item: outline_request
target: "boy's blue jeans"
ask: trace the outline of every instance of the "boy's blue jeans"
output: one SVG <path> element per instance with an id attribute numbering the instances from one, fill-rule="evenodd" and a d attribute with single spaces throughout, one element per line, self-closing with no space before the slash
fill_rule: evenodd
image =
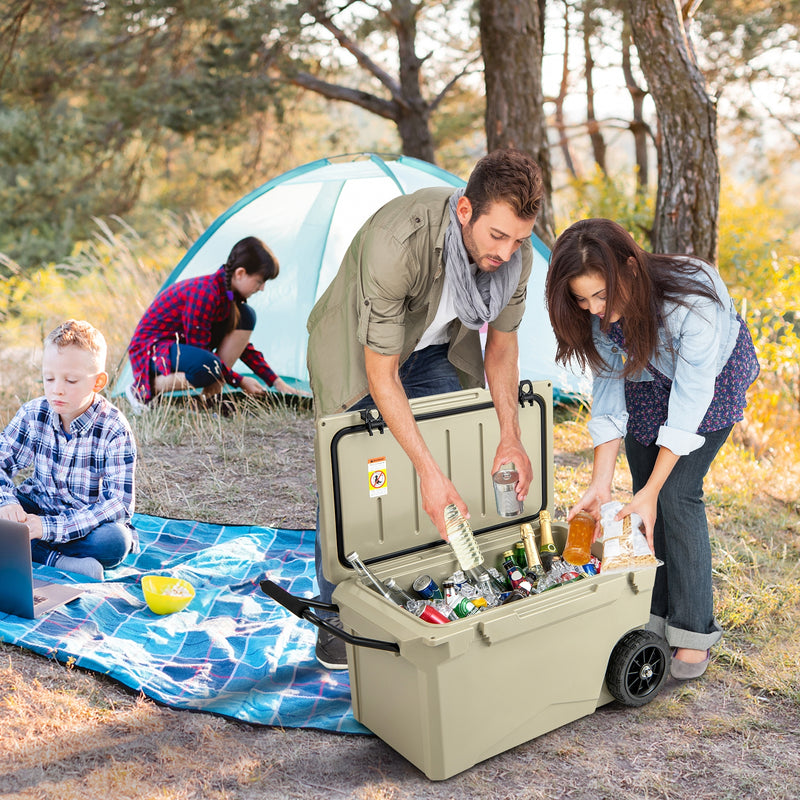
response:
<path id="1" fill-rule="evenodd" d="M 721 430 L 703 434 L 706 442 L 695 451 L 680 457 L 659 494 L 654 535 L 655 555 L 665 563 L 657 569 L 652 598 L 649 628 L 666 640 L 672 647 L 707 650 L 721 638 L 722 632 L 714 617 L 713 605 L 711 549 L 703 495 L 703 482 L 712 462 L 732 430 L 731 425 Z M 656 445 L 644 446 L 628 435 L 625 441 L 626 454 L 632 476 L 632 488 L 635 493 L 644 486 L 652 471 L 660 448 Z"/>
<path id="2" fill-rule="evenodd" d="M 399 375 L 407 397 L 411 399 L 461 390 L 461 386 L 455 369 L 447 358 L 448 344 L 429 346 L 413 353 L 399 369 Z M 319 600 L 330 603 L 335 585 L 326 579 L 323 573 L 320 543 L 319 506 L 317 506 L 316 524 L 315 557 L 316 575 L 319 588 Z M 348 410 L 353 411 L 376 406 L 374 400 L 368 394 Z M 319 616 L 328 616 L 324 611 Z"/>
<path id="3" fill-rule="evenodd" d="M 32 560 L 36 563 L 52 566 L 59 555 L 80 558 L 91 557 L 97 560 L 107 570 L 119 565 L 131 549 L 133 540 L 131 529 L 119 522 L 108 522 L 100 525 L 85 536 L 65 543 L 46 542 L 38 539 L 31 542 Z M 41 515 L 41 510 L 25 498 L 21 496 L 18 500 L 26 513 Z"/>

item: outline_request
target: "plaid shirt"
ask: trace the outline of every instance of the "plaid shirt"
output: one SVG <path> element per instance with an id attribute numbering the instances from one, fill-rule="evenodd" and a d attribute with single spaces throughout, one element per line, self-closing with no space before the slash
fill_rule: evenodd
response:
<path id="1" fill-rule="evenodd" d="M 136 328 L 129 346 L 129 354 L 136 390 L 140 399 L 146 403 L 154 393 L 150 381 L 150 362 L 155 362 L 157 375 L 171 373 L 169 350 L 177 342 L 212 351 L 216 345 L 212 341 L 212 329 L 215 324 L 227 319 L 231 311 L 232 302 L 226 295 L 224 266 L 213 274 L 187 279 L 172 284 L 159 293 L 144 314 Z M 248 343 L 240 359 L 249 368 L 270 387 L 278 377 L 269 366 L 261 352 Z M 228 384 L 238 387 L 243 377 L 222 364 L 223 377 Z"/>
<path id="2" fill-rule="evenodd" d="M 23 496 L 40 509 L 44 541 L 63 543 L 83 537 L 102 524 L 115 521 L 127 524 L 133 531 L 134 551 L 138 550 L 138 539 L 131 523 L 134 505 L 136 450 L 133 434 L 123 414 L 103 397 L 97 394 L 92 405 L 71 424 L 69 437 L 64 433 L 59 415 L 52 411 L 47 400 L 41 397 L 24 404 L 0 436 L 0 505 L 19 503 L 18 497 Z M 16 488 L 12 476 L 32 465 L 32 474 Z"/>

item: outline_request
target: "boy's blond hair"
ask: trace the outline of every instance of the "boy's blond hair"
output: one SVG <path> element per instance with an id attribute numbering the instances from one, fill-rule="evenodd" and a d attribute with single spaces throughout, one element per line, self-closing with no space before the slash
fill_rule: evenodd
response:
<path id="1" fill-rule="evenodd" d="M 70 319 L 57 326 L 44 340 L 44 346 L 51 345 L 61 348 L 70 346 L 77 347 L 92 354 L 99 372 L 105 372 L 107 349 L 106 340 L 102 333 L 86 321 Z"/>

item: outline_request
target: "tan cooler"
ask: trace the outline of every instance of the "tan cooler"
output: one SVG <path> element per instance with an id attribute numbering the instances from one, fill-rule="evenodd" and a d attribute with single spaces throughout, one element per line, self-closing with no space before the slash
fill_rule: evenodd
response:
<path id="1" fill-rule="evenodd" d="M 408 459 L 374 409 L 319 419 L 315 450 L 324 572 L 337 586 L 333 596 L 345 628 L 354 717 L 434 780 L 446 779 L 483 760 L 590 713 L 615 698 L 628 705 L 642 705 L 655 697 L 668 673 L 669 652 L 664 642 L 641 628 L 647 623 L 655 568 L 589 577 L 446 624 L 428 624 L 360 583 L 345 557 L 354 550 L 383 581 L 392 578 L 413 597 L 412 583 L 419 574 L 428 574 L 439 584 L 458 568 L 455 557 L 423 510 L 416 475 Z M 500 555 L 520 539 L 520 524 L 530 521 L 537 532 L 539 511 L 553 508 L 553 444 L 552 385 L 548 382 L 520 382 L 520 421 L 534 476 L 522 513 L 516 518 L 501 517 L 496 511 L 491 469 L 499 438 L 499 427 L 489 392 L 469 390 L 410 401 L 426 444 L 469 506 L 472 527 L 488 568 L 497 565 Z M 301 617 L 319 625 L 319 618 L 309 609 L 320 604 L 287 595 L 272 582 L 263 581 L 263 590 Z M 567 527 L 554 521 L 553 534 L 558 549 L 563 548 Z"/>

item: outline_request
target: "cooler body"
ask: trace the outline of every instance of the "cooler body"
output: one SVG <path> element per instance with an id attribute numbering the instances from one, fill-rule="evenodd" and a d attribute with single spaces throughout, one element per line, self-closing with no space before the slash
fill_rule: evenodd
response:
<path id="1" fill-rule="evenodd" d="M 450 549 L 422 510 L 416 476 L 407 458 L 391 436 L 351 413 L 318 421 L 317 463 L 324 569 L 337 586 L 333 596 L 346 631 L 370 639 L 397 643 L 398 653 L 347 644 L 354 716 L 433 780 L 446 779 L 487 758 L 590 713 L 611 698 L 603 684 L 611 652 L 623 634 L 647 624 L 655 569 L 589 577 L 440 626 L 425 622 L 358 582 L 345 556 L 354 550 L 384 580 L 392 578 L 408 592 L 415 577 L 427 573 L 439 584 L 459 567 Z M 488 391 L 467 391 L 412 402 L 412 409 L 429 447 L 468 504 L 471 523 L 487 567 L 497 565 L 501 553 L 520 539 L 520 523 L 531 522 L 538 536 L 538 512 L 553 508 L 552 397 L 549 382 L 523 382 L 525 401 L 520 408 L 524 444 L 534 467 L 534 479 L 521 516 L 508 519 L 497 515 L 490 473 L 500 431 Z M 563 548 L 567 528 L 556 521 L 552 526 L 557 548 Z"/>

